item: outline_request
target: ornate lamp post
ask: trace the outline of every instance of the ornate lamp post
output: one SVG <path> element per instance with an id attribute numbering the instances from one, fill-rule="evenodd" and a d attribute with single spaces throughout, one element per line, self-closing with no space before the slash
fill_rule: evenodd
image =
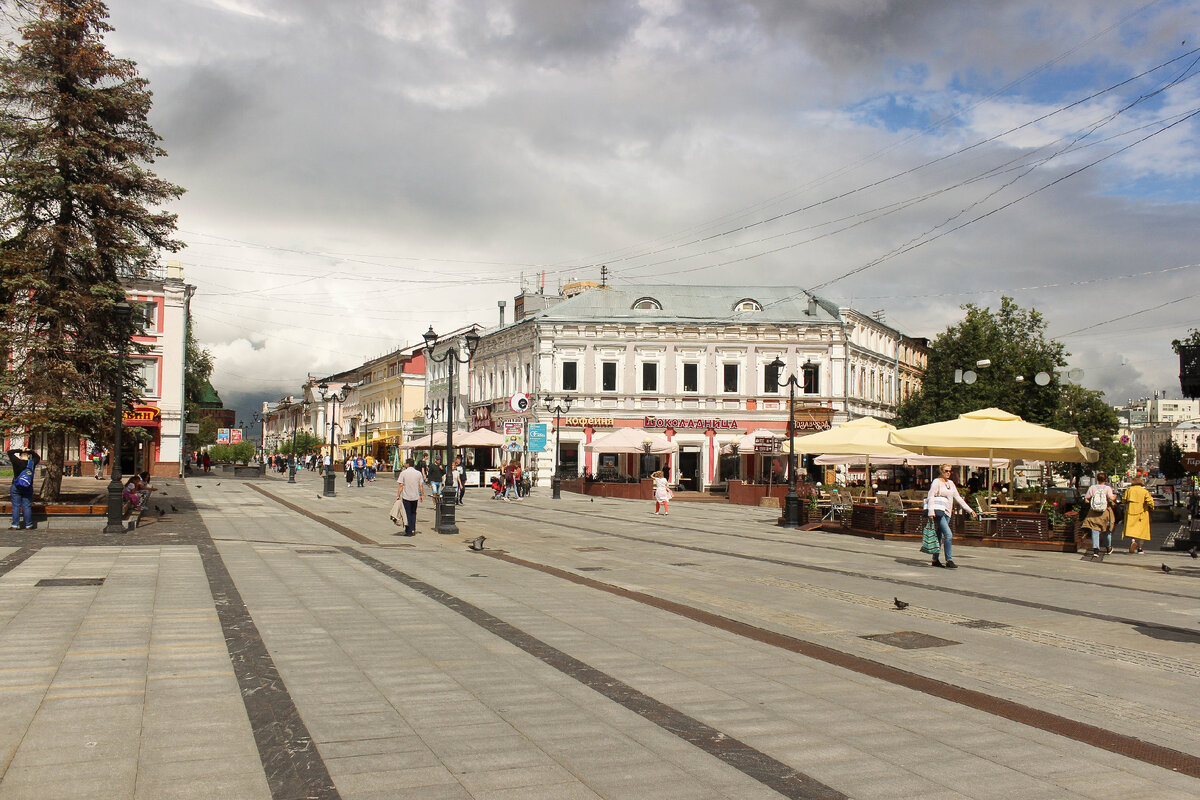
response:
<path id="1" fill-rule="evenodd" d="M 337 425 L 336 420 L 336 410 L 339 404 L 344 403 L 346 396 L 345 390 L 328 394 L 329 386 L 323 381 L 318 387 L 322 401 L 331 400 L 329 445 L 330 450 L 329 457 L 329 464 L 324 476 L 323 496 L 332 497 L 336 496 L 336 476 L 334 466 L 334 430 Z"/>
<path id="2" fill-rule="evenodd" d="M 561 499 L 561 455 L 559 447 L 561 413 L 568 413 L 573 399 L 568 396 L 557 401 L 551 396 L 547 396 L 544 401 L 547 412 L 555 414 L 555 448 L 554 471 L 552 479 L 552 499 L 557 500 Z"/>
<path id="3" fill-rule="evenodd" d="M 776 379 L 779 386 L 789 386 L 789 490 L 786 496 L 783 517 L 780 524 L 786 528 L 799 528 L 799 513 L 800 509 L 799 498 L 796 492 L 796 472 L 797 466 L 795 448 L 795 392 L 799 382 L 794 373 L 782 381 Z M 777 358 L 769 365 L 776 369 L 778 375 L 782 375 L 783 371 L 786 366 L 781 359 Z M 805 367 L 809 366 L 811 362 L 806 362 Z"/>
<path id="4" fill-rule="evenodd" d="M 439 358 L 432 355 L 438 336 L 431 327 L 424 335 L 427 357 L 437 363 L 446 363 L 448 367 L 448 393 L 446 409 L 447 429 L 446 452 L 446 469 L 453 470 L 453 442 L 454 408 L 456 401 L 457 387 L 455 382 L 456 364 L 468 365 L 471 360 L 481 338 L 473 329 L 463 336 L 467 352 L 465 358 L 461 357 L 456 347 L 448 348 Z M 439 534 L 457 534 L 458 530 L 455 521 L 457 497 L 457 488 L 455 485 L 447 498 L 446 486 L 437 502 L 439 511 L 436 516 L 435 528 Z"/>
<path id="5" fill-rule="evenodd" d="M 129 325 L 132 313 L 132 306 L 123 300 L 116 304 L 120 342 L 118 353 L 118 370 L 114 384 L 114 444 L 111 462 L 110 481 L 107 490 L 107 521 L 104 533 L 121 533 L 125 531 L 123 520 L 122 479 L 121 471 L 123 412 L 124 401 L 123 394 L 123 380 L 128 339 Z"/>

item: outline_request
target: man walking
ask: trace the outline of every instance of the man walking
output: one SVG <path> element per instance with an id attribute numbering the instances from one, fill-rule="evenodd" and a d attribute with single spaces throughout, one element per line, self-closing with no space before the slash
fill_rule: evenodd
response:
<path id="1" fill-rule="evenodd" d="M 405 462 L 406 468 L 399 473 L 397 481 L 398 485 L 398 498 L 402 504 L 406 519 L 404 535 L 409 536 L 416 535 L 416 518 L 418 502 L 423 499 L 423 482 L 421 474 L 415 467 L 413 459 L 409 458 Z"/>
<path id="2" fill-rule="evenodd" d="M 360 455 L 354 459 L 354 467 L 357 483 L 357 487 L 363 487 L 364 483 L 366 467 L 366 461 L 364 457 Z"/>
<path id="3" fill-rule="evenodd" d="M 433 456 L 433 462 L 428 468 L 426 473 L 432 492 L 435 496 L 441 494 L 445 475 L 445 470 L 442 465 L 440 453 Z"/>

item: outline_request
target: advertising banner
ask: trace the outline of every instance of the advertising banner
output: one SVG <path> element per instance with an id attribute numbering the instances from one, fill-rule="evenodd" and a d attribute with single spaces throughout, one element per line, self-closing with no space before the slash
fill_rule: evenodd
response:
<path id="1" fill-rule="evenodd" d="M 230 429 L 230 444 L 236 444 L 241 442 L 243 438 L 243 433 L 242 429 L 238 428 L 239 429 Z"/>
<path id="2" fill-rule="evenodd" d="M 226 444 L 230 443 L 230 428 L 219 428 L 217 432 L 216 444 Z"/>
<path id="3" fill-rule="evenodd" d="M 544 452 L 547 448 L 548 442 L 547 427 L 547 423 L 531 423 L 529 427 L 528 447 L 531 452 Z"/>
<path id="4" fill-rule="evenodd" d="M 518 452 L 524 449 L 524 420 L 506 420 L 503 424 L 504 443 L 502 447 L 503 451 L 508 452 Z"/>

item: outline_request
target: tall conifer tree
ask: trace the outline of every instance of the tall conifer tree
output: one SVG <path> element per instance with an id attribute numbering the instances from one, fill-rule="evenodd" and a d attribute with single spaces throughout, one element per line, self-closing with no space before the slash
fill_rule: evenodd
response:
<path id="1" fill-rule="evenodd" d="M 8 41 L 0 65 L 0 297 L 4 314 L 0 330 L 0 354 L 8 366 L 0 380 L 0 428 L 47 437 L 46 474 L 40 493 L 48 501 L 58 498 L 67 437 L 78 433 L 108 438 L 113 414 L 113 388 L 118 379 L 125 385 L 125 398 L 137 397 L 139 385 L 131 365 L 118 376 L 116 352 L 131 345 L 114 308 L 125 296 L 120 280 L 155 275 L 161 250 L 177 251 L 182 244 L 172 239 L 176 216 L 155 208 L 182 195 L 183 189 L 158 178 L 148 166 L 165 154 L 148 119 L 152 96 L 133 61 L 114 57 L 105 47 L 108 10 L 101 0 L 7 0 L 3 6 L 18 19 L 19 41 Z"/>

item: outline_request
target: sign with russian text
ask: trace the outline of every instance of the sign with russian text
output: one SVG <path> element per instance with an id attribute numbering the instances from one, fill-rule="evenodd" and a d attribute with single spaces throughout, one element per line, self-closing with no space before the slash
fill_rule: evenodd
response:
<path id="1" fill-rule="evenodd" d="M 755 453 L 773 454 L 778 452 L 780 444 L 779 440 L 772 438 L 755 438 Z"/>
<path id="2" fill-rule="evenodd" d="M 503 427 L 504 442 L 502 449 L 507 452 L 518 452 L 524 449 L 524 420 L 504 420 Z"/>
<path id="3" fill-rule="evenodd" d="M 562 427 L 575 427 L 582 428 L 590 426 L 594 428 L 603 427 L 614 427 L 615 423 L 615 419 L 611 417 L 595 417 L 569 416 L 561 418 L 560 423 Z"/>
<path id="4" fill-rule="evenodd" d="M 230 429 L 230 444 L 236 444 L 241 442 L 243 438 L 243 434 L 242 429 L 239 428 L 235 429 Z"/>
<path id="5" fill-rule="evenodd" d="M 1200 472 L 1200 452 L 1189 452 L 1182 455 L 1182 465 L 1185 470 L 1189 472 Z"/>
<path id="6" fill-rule="evenodd" d="M 547 423 L 531 423 L 529 427 L 528 448 L 531 452 L 544 452 L 548 446 Z"/>
<path id="7" fill-rule="evenodd" d="M 217 431 L 216 444 L 228 444 L 230 440 L 230 428 L 219 428 Z"/>
<path id="8" fill-rule="evenodd" d="M 663 418 L 648 416 L 644 418 L 643 427 L 647 429 L 694 429 L 733 430 L 742 427 L 736 420 L 709 419 L 697 418 Z"/>
<path id="9" fill-rule="evenodd" d="M 123 411 L 122 416 L 122 424 L 131 427 L 142 426 L 155 427 L 159 425 L 160 411 L 157 407 L 141 405 Z"/>

